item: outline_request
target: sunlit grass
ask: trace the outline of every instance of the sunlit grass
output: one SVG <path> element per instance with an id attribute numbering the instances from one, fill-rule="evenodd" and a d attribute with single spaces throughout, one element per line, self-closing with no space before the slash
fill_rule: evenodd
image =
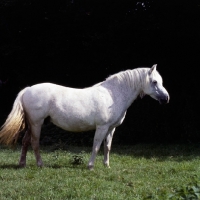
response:
<path id="1" fill-rule="evenodd" d="M 124 199 L 143 199 L 151 194 L 155 195 L 159 192 L 166 193 L 172 193 L 174 188 L 183 186 L 190 182 L 191 178 L 194 176 L 200 177 L 200 147 L 192 145 L 135 145 L 133 146 L 116 146 L 112 149 L 110 161 L 111 169 L 105 168 L 102 163 L 103 157 L 102 150 L 98 155 L 95 163 L 95 167 L 94 171 L 89 171 L 86 166 L 90 156 L 91 148 L 85 147 L 68 147 L 67 150 L 58 150 L 52 151 L 53 147 L 48 147 L 42 148 L 41 152 L 45 167 L 41 168 L 36 167 L 35 160 L 32 150 L 27 154 L 27 167 L 22 169 L 17 166 L 20 153 L 20 149 L 11 150 L 3 147 L 0 150 L 0 199 Z M 74 155 L 79 155 L 84 163 L 79 165 L 73 164 Z"/>

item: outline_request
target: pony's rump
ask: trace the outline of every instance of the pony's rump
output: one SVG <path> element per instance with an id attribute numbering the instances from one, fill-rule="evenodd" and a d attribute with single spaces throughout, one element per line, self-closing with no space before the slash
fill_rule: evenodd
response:
<path id="1" fill-rule="evenodd" d="M 24 110 L 22 104 L 22 97 L 26 89 L 26 88 L 19 92 L 19 93 L 15 101 L 12 109 L 9 115 L 6 120 L 6 121 L 2 126 L 0 132 L 0 143 L 2 143 L 8 145 L 12 145 L 16 143 L 20 132 L 21 131 L 25 128 L 25 115 Z"/>

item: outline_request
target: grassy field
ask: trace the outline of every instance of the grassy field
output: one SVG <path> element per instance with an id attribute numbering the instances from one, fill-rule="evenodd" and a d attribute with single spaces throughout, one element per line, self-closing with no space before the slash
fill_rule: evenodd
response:
<path id="1" fill-rule="evenodd" d="M 106 199 L 124 200 L 133 199 L 166 199 L 170 197 L 170 194 L 174 195 L 180 193 L 186 196 L 191 193 L 199 194 L 198 178 L 200 175 L 200 145 L 164 145 L 142 144 L 143 145 L 123 146 L 113 146 L 110 161 L 111 169 L 105 168 L 102 163 L 103 157 L 102 149 L 98 154 L 94 171 L 87 170 L 87 163 L 89 159 L 91 151 L 91 147 L 75 147 L 71 146 L 64 149 L 59 149 L 55 150 L 55 147 L 43 147 L 41 152 L 45 167 L 41 168 L 36 167 L 33 152 L 29 151 L 27 158 L 27 167 L 22 169 L 17 166 L 20 153 L 20 146 L 13 150 L 8 149 L 4 147 L 0 147 L 0 199 L 68 199 L 86 200 L 91 199 L 95 200 Z M 171 199 L 182 199 L 177 197 L 171 197 Z"/>

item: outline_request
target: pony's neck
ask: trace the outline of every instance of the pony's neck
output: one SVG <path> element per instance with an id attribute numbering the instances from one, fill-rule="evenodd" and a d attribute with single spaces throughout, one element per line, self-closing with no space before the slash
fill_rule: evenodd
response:
<path id="1" fill-rule="evenodd" d="M 143 76 L 144 70 L 142 72 L 142 69 L 135 69 L 133 70 L 129 70 L 113 75 L 110 77 L 104 82 L 106 87 L 107 87 L 112 94 L 113 98 L 116 98 L 118 102 L 119 101 L 124 101 L 127 103 L 127 107 L 126 105 L 127 109 L 137 97 L 143 90 L 144 80 L 144 74 Z"/>

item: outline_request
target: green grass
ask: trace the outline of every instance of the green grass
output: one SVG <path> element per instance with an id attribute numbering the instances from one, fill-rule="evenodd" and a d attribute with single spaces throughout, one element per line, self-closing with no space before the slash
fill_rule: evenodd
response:
<path id="1" fill-rule="evenodd" d="M 94 171 L 88 171 L 87 166 L 91 151 L 91 148 L 85 147 L 75 147 L 71 146 L 66 148 L 66 150 L 53 150 L 55 147 L 42 147 L 41 154 L 46 167 L 40 168 L 36 167 L 33 152 L 29 151 L 27 158 L 27 167 L 22 169 L 17 166 L 21 148 L 17 147 L 14 151 L 0 146 L 0 200 L 9 199 L 70 199 L 85 200 L 92 199 L 96 200 L 105 199 L 113 199 L 117 200 L 132 199 L 144 199 L 148 197 L 155 200 L 159 195 L 166 199 L 165 194 L 173 194 L 177 188 L 183 188 L 191 182 L 193 177 L 200 178 L 200 146 L 194 145 L 164 145 L 142 144 L 144 145 L 122 146 L 113 146 L 110 158 L 110 169 L 104 167 L 102 163 L 103 157 L 102 151 L 100 151 L 96 159 Z M 74 162 L 77 157 L 81 162 Z"/>

